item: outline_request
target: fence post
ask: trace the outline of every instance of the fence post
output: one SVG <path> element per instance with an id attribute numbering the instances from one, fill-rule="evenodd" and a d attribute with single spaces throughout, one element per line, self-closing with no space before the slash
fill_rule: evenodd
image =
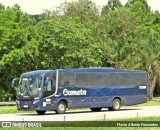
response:
<path id="1" fill-rule="evenodd" d="M 62 130 L 66 130 L 65 123 L 65 117 L 64 115 L 63 126 Z"/>
<path id="2" fill-rule="evenodd" d="M 22 124 L 23 124 L 24 124 L 24 117 L 22 120 Z M 24 129 L 23 125 L 22 126 L 22 130 L 24 130 Z"/>
<path id="3" fill-rule="evenodd" d="M 103 122 L 104 122 L 102 126 L 102 130 L 104 130 L 104 126 L 106 118 L 106 114 L 104 114 Z"/>

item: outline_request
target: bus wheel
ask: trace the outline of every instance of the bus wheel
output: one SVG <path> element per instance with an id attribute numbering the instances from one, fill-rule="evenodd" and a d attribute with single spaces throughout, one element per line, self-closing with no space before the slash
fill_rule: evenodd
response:
<path id="1" fill-rule="evenodd" d="M 57 110 L 55 112 L 58 114 L 64 114 L 66 110 L 66 103 L 64 101 L 60 101 L 58 104 Z"/>
<path id="2" fill-rule="evenodd" d="M 37 114 L 42 115 L 44 115 L 46 111 L 44 111 L 36 110 Z"/>
<path id="3" fill-rule="evenodd" d="M 94 112 L 102 111 L 101 110 L 102 108 L 89 108 Z"/>
<path id="4" fill-rule="evenodd" d="M 120 109 L 121 105 L 121 101 L 118 99 L 114 99 L 112 103 L 112 107 L 107 108 L 110 110 L 108 111 L 116 111 Z"/>

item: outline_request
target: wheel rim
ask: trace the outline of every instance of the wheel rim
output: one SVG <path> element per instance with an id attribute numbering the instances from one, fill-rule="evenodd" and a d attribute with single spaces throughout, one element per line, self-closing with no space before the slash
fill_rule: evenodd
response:
<path id="1" fill-rule="evenodd" d="M 119 101 L 115 101 L 114 103 L 114 107 L 115 109 L 119 109 L 120 105 Z"/>
<path id="2" fill-rule="evenodd" d="M 59 108 L 60 111 L 64 111 L 65 109 L 64 105 L 63 104 L 59 104 L 58 110 Z"/>

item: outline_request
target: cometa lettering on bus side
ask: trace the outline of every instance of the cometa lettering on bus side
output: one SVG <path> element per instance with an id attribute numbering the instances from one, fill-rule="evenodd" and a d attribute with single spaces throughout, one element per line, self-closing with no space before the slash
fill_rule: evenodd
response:
<path id="1" fill-rule="evenodd" d="M 64 89 L 63 91 L 63 95 L 67 96 L 68 95 L 87 95 L 87 91 L 82 89 L 78 90 L 72 90 Z"/>

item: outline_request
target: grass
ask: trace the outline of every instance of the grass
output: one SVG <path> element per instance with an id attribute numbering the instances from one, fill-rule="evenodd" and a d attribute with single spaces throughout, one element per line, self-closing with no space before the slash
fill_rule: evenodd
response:
<path id="1" fill-rule="evenodd" d="M 0 106 L 0 114 L 8 114 L 21 113 L 32 113 L 36 111 L 21 111 L 17 110 L 17 107 L 15 106 Z"/>
<path id="2" fill-rule="evenodd" d="M 114 127 L 103 127 L 103 125 L 101 126 L 95 127 L 87 127 L 87 124 L 88 123 L 95 123 L 94 121 L 86 122 L 85 126 L 86 126 L 85 128 L 84 126 L 80 127 L 65 127 L 62 125 L 59 127 L 44 127 L 42 124 L 42 127 L 36 128 L 31 127 L 29 128 L 17 128 L 19 127 L 13 128 L 6 128 L 4 129 L 7 130 L 76 130 L 74 129 L 79 130 L 159 130 L 160 128 L 158 127 L 117 127 L 117 123 L 126 123 L 124 124 L 135 123 L 133 124 L 138 123 L 134 121 L 139 121 L 138 124 L 144 123 L 142 122 L 145 121 L 147 122 L 144 122 L 148 124 L 154 122 L 154 120 L 156 125 L 158 123 L 160 125 L 159 121 L 160 119 L 159 117 L 148 117 L 146 118 L 132 118 L 120 120 L 121 119 L 117 120 L 113 120 L 112 122 L 111 121 L 107 122 L 107 121 L 104 123 L 110 123 L 114 123 Z M 76 126 L 80 126 L 78 125 L 82 122 L 77 122 L 73 125 Z M 5 128 L 1 128 L 0 129 L 0 130 L 3 129 Z M 88 124 L 88 126 L 90 126 L 90 124 Z M 152 121 L 152 122 L 149 121 L 153 120 Z M 156 122 L 157 121 L 159 122 Z"/>
<path id="3" fill-rule="evenodd" d="M 160 105 L 160 101 L 158 100 L 151 100 L 153 101 L 149 101 L 145 103 L 136 105 L 137 106 L 159 106 Z"/>

